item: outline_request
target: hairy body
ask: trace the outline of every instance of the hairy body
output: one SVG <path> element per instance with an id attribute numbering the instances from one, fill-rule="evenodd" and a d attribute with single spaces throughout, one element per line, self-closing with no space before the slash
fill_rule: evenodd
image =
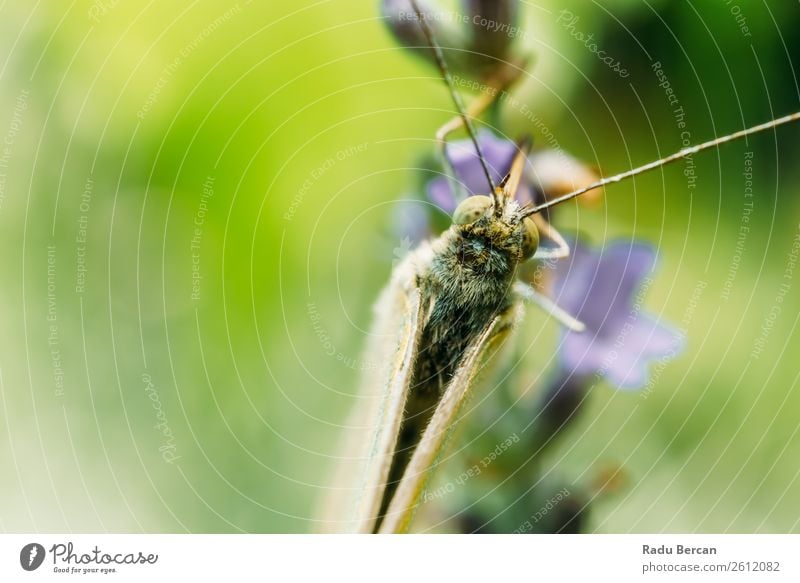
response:
<path id="1" fill-rule="evenodd" d="M 413 253 L 410 262 L 414 270 L 423 305 L 428 307 L 420 339 L 418 354 L 414 362 L 405 411 L 376 526 L 378 528 L 407 466 L 447 386 L 461 362 L 467 349 L 497 317 L 507 313 L 515 301 L 512 285 L 518 265 L 524 254 L 525 235 L 518 225 L 483 214 L 473 223 L 453 226 L 430 245 L 426 245 Z"/>

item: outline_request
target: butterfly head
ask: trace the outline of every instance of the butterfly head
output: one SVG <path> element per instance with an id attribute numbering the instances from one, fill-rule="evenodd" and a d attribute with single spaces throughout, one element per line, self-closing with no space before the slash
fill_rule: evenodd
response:
<path id="1" fill-rule="evenodd" d="M 498 187 L 494 197 L 483 195 L 470 196 L 461 202 L 454 211 L 452 218 L 453 228 L 457 229 L 462 236 L 472 239 L 481 239 L 489 246 L 504 250 L 523 261 L 533 256 L 539 246 L 539 232 L 533 220 L 528 217 L 521 218 L 519 211 L 519 205 L 510 197 L 505 194 L 502 187 Z"/>

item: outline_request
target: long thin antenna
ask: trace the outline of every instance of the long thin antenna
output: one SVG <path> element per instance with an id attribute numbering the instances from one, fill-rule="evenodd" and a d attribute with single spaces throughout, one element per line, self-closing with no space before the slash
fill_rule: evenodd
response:
<path id="1" fill-rule="evenodd" d="M 476 132 L 471 120 L 466 113 L 464 104 L 456 88 L 442 51 L 435 39 L 432 31 L 416 0 L 410 0 L 412 8 L 416 14 L 425 37 L 433 52 L 436 63 L 447 86 L 454 104 L 462 120 L 473 143 L 490 188 L 496 209 L 500 208 L 500 202 L 494 181 L 480 145 L 478 141 Z"/>
<path id="2" fill-rule="evenodd" d="M 525 217 L 570 200 L 587 192 L 649 171 L 676 161 L 685 157 L 710 148 L 792 122 L 800 120 L 800 111 L 792 114 L 743 130 L 690 147 L 683 149 L 678 152 L 664 158 L 614 176 L 602 179 L 587 186 L 562 196 L 553 199 L 534 207 L 523 209 L 520 215 Z"/>

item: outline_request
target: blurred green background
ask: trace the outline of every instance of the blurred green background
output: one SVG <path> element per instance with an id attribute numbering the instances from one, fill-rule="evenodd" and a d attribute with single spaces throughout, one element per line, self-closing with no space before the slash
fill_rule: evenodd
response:
<path id="1" fill-rule="evenodd" d="M 390 271 L 398 237 L 391 229 L 393 205 L 417 186 L 414 164 L 432 148 L 432 134 L 452 110 L 434 71 L 399 49 L 383 26 L 376 2 L 334 0 L 311 2 L 47 2 L 0 5 L 0 461 L 0 531 L 301 532 L 313 530 L 314 507 L 326 484 L 339 429 L 352 399 L 373 302 Z M 569 204 L 559 216 L 563 230 L 588 232 L 595 242 L 634 235 L 657 245 L 661 268 L 646 300 L 647 309 L 687 330 L 687 351 L 657 372 L 647 392 L 623 393 L 606 386 L 594 392 L 589 411 L 548 459 L 562 475 L 581 481 L 607 462 L 625 468 L 627 488 L 597 502 L 589 530 L 603 532 L 800 532 L 799 270 L 787 274 L 800 225 L 798 126 L 696 157 L 697 188 L 690 192 L 680 164 L 613 189 L 597 209 Z M 693 143 L 797 110 L 800 8 L 794 3 L 618 0 L 600 3 L 539 1 L 522 3 L 526 32 L 520 41 L 538 60 L 514 94 L 533 114 L 508 106 L 503 111 L 504 127 L 512 133 L 552 131 L 560 146 L 611 174 L 679 149 L 682 133 L 651 64 L 659 60 L 683 108 Z M 555 327 L 536 311 L 528 312 L 521 340 L 538 337 L 529 368 L 532 388 L 555 343 Z M 557 21 L 562 8 L 580 17 L 576 28 L 594 38 L 631 73 L 622 80 Z M 740 242 L 745 193 L 744 152 L 753 151 L 754 204 L 748 232 Z"/>

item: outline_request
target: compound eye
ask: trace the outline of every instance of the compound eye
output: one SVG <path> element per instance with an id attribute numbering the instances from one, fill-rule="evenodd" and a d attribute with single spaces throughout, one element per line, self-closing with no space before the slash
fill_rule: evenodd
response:
<path id="1" fill-rule="evenodd" d="M 486 212 L 493 204 L 492 200 L 489 196 L 478 195 L 467 198 L 459 204 L 453 214 L 452 221 L 454 225 L 465 225 L 473 223 L 483 216 Z"/>
<path id="2" fill-rule="evenodd" d="M 523 260 L 528 259 L 534 255 L 539 245 L 539 232 L 533 220 L 527 217 L 526 216 L 521 226 L 523 235 L 522 246 L 522 250 Z"/>

